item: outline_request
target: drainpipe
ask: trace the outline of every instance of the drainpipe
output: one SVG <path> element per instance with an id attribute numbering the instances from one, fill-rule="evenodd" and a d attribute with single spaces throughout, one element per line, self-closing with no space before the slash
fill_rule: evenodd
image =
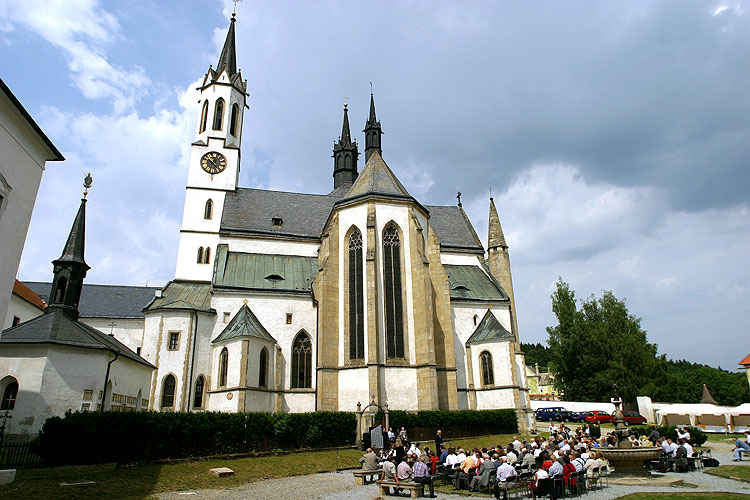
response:
<path id="1" fill-rule="evenodd" d="M 192 405 L 192 393 L 193 383 L 192 385 L 193 377 L 194 363 L 196 343 L 198 328 L 198 312 L 194 310 L 193 312 L 195 320 L 194 322 L 193 343 L 191 353 L 191 361 L 189 375 L 189 385 L 188 392 L 187 411 L 190 412 Z"/>
<path id="2" fill-rule="evenodd" d="M 320 329 L 319 320 L 319 305 L 314 293 L 313 285 L 311 282 L 311 296 L 313 305 L 316 310 L 316 377 L 316 381 L 315 383 L 316 387 L 314 401 L 314 411 L 318 412 L 318 399 L 317 397 L 319 389 L 317 376 L 319 373 L 319 357 L 318 353 L 319 347 L 319 333 Z"/>
<path id="3" fill-rule="evenodd" d="M 115 351 L 110 351 L 116 354 L 114 358 L 108 362 L 106 371 L 105 376 L 102 399 L 100 410 L 100 412 L 104 412 L 104 406 L 105 406 L 107 386 L 109 378 L 110 370 L 112 363 L 117 360 L 119 356 L 119 352 Z"/>

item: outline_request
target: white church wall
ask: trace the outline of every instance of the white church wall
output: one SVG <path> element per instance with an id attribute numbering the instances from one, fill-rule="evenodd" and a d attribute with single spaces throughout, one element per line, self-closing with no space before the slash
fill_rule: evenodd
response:
<path id="1" fill-rule="evenodd" d="M 303 392 L 287 392 L 284 394 L 282 406 L 282 411 L 292 413 L 310 412 L 315 411 L 315 393 L 310 391 Z"/>
<path id="2" fill-rule="evenodd" d="M 471 265 L 480 266 L 479 257 L 477 254 L 462 253 L 456 252 L 447 252 L 441 250 L 441 263 L 445 265 Z"/>
<path id="3" fill-rule="evenodd" d="M 319 243 L 315 242 L 308 242 L 273 239 L 247 238 L 232 236 L 221 236 L 219 243 L 226 243 L 229 250 L 235 252 L 299 256 L 314 257 L 318 256 Z"/>
<path id="4" fill-rule="evenodd" d="M 13 323 L 14 318 L 18 317 L 21 323 L 22 323 L 34 318 L 43 314 L 43 310 L 42 310 L 15 294 L 12 294 L 9 303 L 8 310 L 3 328 L 3 330 L 11 327 Z"/>
<path id="5" fill-rule="evenodd" d="M 388 367 L 383 369 L 383 379 L 385 401 L 387 402 L 391 410 L 416 410 L 418 401 L 417 392 L 417 371 L 413 368 Z"/>
<path id="6" fill-rule="evenodd" d="M 221 218 L 225 197 L 225 191 L 204 190 L 200 189 L 188 188 L 186 192 L 181 230 L 218 233 L 219 231 Z M 205 217 L 206 202 L 210 199 L 212 202 L 211 218 L 207 219 Z"/>
<path id="7" fill-rule="evenodd" d="M 273 393 L 268 391 L 260 390 L 247 390 L 245 398 L 245 407 L 243 411 L 248 412 L 269 412 L 273 411 Z"/>
<path id="8" fill-rule="evenodd" d="M 92 318 L 80 317 L 79 321 L 88 325 L 106 334 L 112 333 L 116 339 L 124 344 L 130 349 L 135 352 L 143 346 L 144 324 L 144 319 L 140 318 Z M 112 322 L 116 325 L 111 326 Z"/>
<path id="9" fill-rule="evenodd" d="M 236 390 L 213 392 L 211 395 L 208 410 L 212 411 L 231 412 L 235 412 L 239 411 L 238 407 L 239 395 L 239 391 L 235 389 Z"/>
<path id="10" fill-rule="evenodd" d="M 477 410 L 515 408 L 512 389 L 493 389 L 491 390 L 478 390 L 476 394 L 477 406 Z"/>
<path id="11" fill-rule="evenodd" d="M 110 408 L 104 408 L 114 410 L 116 406 L 123 407 L 120 409 L 141 409 L 141 405 L 139 399 L 149 399 L 149 395 L 151 386 L 151 379 L 153 370 L 142 364 L 121 356 L 116 361 L 111 364 L 109 379 L 112 383 L 111 388 L 112 394 L 127 396 L 135 399 L 135 403 L 129 400 L 119 401 L 111 398 Z"/>
<path id="12" fill-rule="evenodd" d="M 338 373 L 338 397 L 339 411 L 354 411 L 356 408 L 356 403 L 361 402 L 364 407 L 371 399 L 369 392 L 369 370 L 366 366 L 362 368 L 340 370 Z"/>
<path id="13" fill-rule="evenodd" d="M 159 311 L 158 314 L 154 313 L 148 314 L 146 320 L 150 334 L 148 342 L 144 342 L 143 357 L 159 367 L 155 375 L 156 379 L 155 393 L 151 404 L 153 409 L 160 409 L 162 400 L 161 396 L 165 377 L 170 374 L 174 375 L 176 379 L 174 409 L 179 409 L 182 401 L 182 394 L 185 389 L 183 375 L 185 364 L 188 334 L 190 327 L 191 311 Z M 179 333 L 179 339 L 178 348 L 174 350 L 169 350 L 169 338 L 171 332 Z M 158 363 L 156 362 L 158 349 Z"/>
<path id="14" fill-rule="evenodd" d="M 203 281 L 210 282 L 213 276 L 214 262 L 217 246 L 219 242 L 219 237 L 218 233 L 203 233 L 181 232 L 177 260 L 177 265 L 175 275 L 175 279 Z M 210 247 L 210 252 L 209 263 L 197 263 L 198 251 L 201 246 L 204 250 Z"/>
<path id="15" fill-rule="evenodd" d="M 512 375 L 512 371 L 515 367 L 515 363 L 510 359 L 510 345 L 508 341 L 497 341 L 475 344 L 471 345 L 473 379 L 475 388 L 482 387 L 480 356 L 482 352 L 487 351 L 492 355 L 494 383 L 495 386 L 508 386 L 513 385 Z"/>
<path id="16" fill-rule="evenodd" d="M 9 376 L 17 380 L 19 388 L 14 409 L 8 413 L 13 417 L 6 421 L 6 434 L 15 435 L 26 435 L 37 431 L 43 423 L 38 422 L 45 417 L 39 412 L 43 406 L 41 392 L 42 382 L 48 345 L 18 345 L 0 344 L 0 384 L 6 385 L 5 378 Z"/>
<path id="17" fill-rule="evenodd" d="M 236 180 L 237 170 L 233 167 L 239 163 L 239 149 L 224 148 L 224 141 L 213 137 L 209 137 L 207 146 L 201 146 L 195 145 L 191 148 L 190 165 L 187 182 L 187 186 L 209 188 L 213 190 L 220 190 L 233 191 L 236 187 Z M 201 158 L 206 153 L 212 151 L 219 152 L 225 156 L 227 166 L 223 172 L 211 175 L 203 170 L 200 165 Z M 210 129 L 210 122 L 209 125 L 209 135 L 212 135 Z"/>

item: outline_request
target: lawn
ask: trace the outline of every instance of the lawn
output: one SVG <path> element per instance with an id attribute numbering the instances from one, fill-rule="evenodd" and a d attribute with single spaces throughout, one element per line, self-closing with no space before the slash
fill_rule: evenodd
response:
<path id="1" fill-rule="evenodd" d="M 634 493 L 619 497 L 615 500 L 668 500 L 672 499 L 687 500 L 745 500 L 750 498 L 750 495 L 746 494 L 722 492 L 692 493 L 680 492 L 678 493 Z"/>
<path id="2" fill-rule="evenodd" d="M 713 469 L 705 471 L 706 473 L 740 481 L 750 482 L 750 467 L 746 466 L 730 465 L 724 465 Z"/>
<path id="3" fill-rule="evenodd" d="M 359 467 L 359 458 L 363 453 L 352 449 L 321 451 L 303 451 L 285 455 L 232 459 L 210 460 L 171 464 L 126 467 L 102 466 L 68 467 L 19 471 L 15 482 L 10 485 L 0 487 L 0 498 L 7 500 L 36 499 L 85 500 L 104 498 L 108 500 L 144 500 L 159 492 L 199 489 L 224 489 L 268 478 L 276 478 L 333 471 L 344 468 Z M 470 448 L 511 442 L 512 435 L 505 434 L 458 440 L 454 443 Z M 208 475 L 209 468 L 223 466 L 231 467 L 235 472 L 234 477 L 218 478 Z M 61 488 L 60 482 L 79 482 L 85 480 L 96 481 L 96 486 Z"/>

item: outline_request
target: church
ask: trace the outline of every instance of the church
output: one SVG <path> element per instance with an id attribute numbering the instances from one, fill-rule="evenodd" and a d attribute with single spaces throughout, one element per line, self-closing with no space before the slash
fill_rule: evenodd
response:
<path id="1" fill-rule="evenodd" d="M 200 87 L 201 107 L 188 168 L 186 193 L 175 276 L 143 310 L 145 319 L 141 356 L 155 366 L 149 399 L 154 410 L 191 411 L 201 410 L 289 412 L 322 411 L 354 411 L 358 402 L 371 402 L 402 410 L 517 409 L 521 430 L 532 424 L 524 362 L 518 338 L 508 250 L 494 203 L 491 199 L 488 256 L 459 200 L 458 206 L 428 206 L 412 197 L 384 160 L 381 123 L 377 119 L 373 95 L 365 127 L 364 167 L 359 171 L 360 148 L 350 129 L 348 107 L 344 106 L 342 132 L 333 149 L 332 190 L 326 194 L 306 194 L 239 187 L 242 128 L 248 98 L 247 85 L 236 65 L 235 19 L 233 15 L 217 66 L 209 68 Z"/>

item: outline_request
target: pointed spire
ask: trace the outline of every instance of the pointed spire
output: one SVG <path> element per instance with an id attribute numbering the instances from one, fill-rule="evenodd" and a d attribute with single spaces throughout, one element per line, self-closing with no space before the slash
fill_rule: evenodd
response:
<path id="1" fill-rule="evenodd" d="M 701 403 L 704 404 L 712 404 L 716 405 L 717 403 L 710 393 L 708 388 L 706 384 L 703 384 L 703 389 Z"/>
<path id="2" fill-rule="evenodd" d="M 228 33 L 220 56 L 217 64 L 216 75 L 219 76 L 225 67 L 230 78 L 237 73 L 236 64 L 235 30 L 235 13 L 233 12 Z"/>
<path id="3" fill-rule="evenodd" d="M 334 145 L 332 158 L 334 158 L 334 189 L 346 184 L 352 184 L 358 176 L 357 163 L 359 153 L 356 141 L 352 141 L 348 117 L 348 105 L 345 101 L 344 108 L 344 114 L 341 135 L 338 141 Z"/>
<path id="4" fill-rule="evenodd" d="M 497 210 L 494 203 L 494 199 L 490 196 L 489 230 L 488 233 L 488 248 L 498 247 L 499 246 L 507 248 L 507 246 L 501 225 Z"/>
<path id="5" fill-rule="evenodd" d="M 343 120 L 342 131 L 340 139 L 340 145 L 346 145 L 351 144 L 351 136 L 349 123 L 348 116 L 348 105 L 346 102 L 344 105 L 344 115 Z"/>
<path id="6" fill-rule="evenodd" d="M 380 123 L 377 119 L 375 110 L 374 97 L 373 93 L 371 91 L 370 108 L 369 116 L 364 130 L 365 136 L 365 162 L 367 162 L 374 151 L 378 151 L 382 157 L 381 142 L 382 129 Z"/>
<path id="7" fill-rule="evenodd" d="M 85 205 L 87 200 L 83 197 L 78 211 L 62 253 L 60 257 L 56 262 L 76 262 L 86 265 L 84 258 L 85 244 Z"/>

